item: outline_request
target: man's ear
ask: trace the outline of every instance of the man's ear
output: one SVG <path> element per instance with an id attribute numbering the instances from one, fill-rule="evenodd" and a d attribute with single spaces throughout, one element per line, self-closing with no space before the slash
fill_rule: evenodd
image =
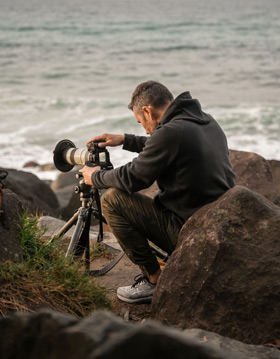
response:
<path id="1" fill-rule="evenodd" d="M 147 115 L 148 114 L 150 113 L 150 106 L 143 106 L 142 109 L 143 113 Z"/>
<path id="2" fill-rule="evenodd" d="M 150 118 L 152 121 L 154 118 L 154 110 L 153 106 L 144 106 L 142 107 L 143 115 L 146 117 Z"/>

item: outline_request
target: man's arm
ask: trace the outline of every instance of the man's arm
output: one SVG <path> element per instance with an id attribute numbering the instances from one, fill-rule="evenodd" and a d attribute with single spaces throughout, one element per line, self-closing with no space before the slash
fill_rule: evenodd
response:
<path id="1" fill-rule="evenodd" d="M 165 173 L 167 169 L 174 161 L 178 152 L 179 141 L 178 136 L 178 131 L 173 132 L 168 129 L 163 129 L 164 125 L 160 130 L 156 130 L 149 139 L 137 158 L 135 158 L 130 162 L 125 165 L 112 170 L 97 170 L 92 172 L 91 181 L 97 189 L 113 187 L 132 193 L 148 187 L 160 176 Z"/>
<path id="2" fill-rule="evenodd" d="M 125 135 L 121 135 L 109 134 L 105 133 L 95 137 L 88 141 L 87 145 L 92 142 L 101 142 L 97 145 L 101 148 L 108 146 L 114 147 L 123 144 L 123 149 L 128 150 L 132 152 L 141 152 L 145 145 L 147 138 L 146 136 L 138 136 L 126 134 Z M 83 171 L 83 176 L 86 184 L 93 185 L 92 178 L 92 174 L 95 172 L 100 171 L 100 166 L 92 167 L 84 166 Z"/>
<path id="3" fill-rule="evenodd" d="M 104 133 L 104 134 L 96 136 L 86 143 L 86 145 L 87 145 L 92 142 L 100 142 L 98 146 L 101 148 L 103 148 L 107 146 L 113 147 L 121 145 L 123 145 L 123 149 L 128 151 L 140 153 L 145 145 L 147 138 L 146 136 L 136 136 L 132 134 L 125 134 L 121 135 L 117 134 L 112 134 Z"/>
<path id="4" fill-rule="evenodd" d="M 128 151 L 140 153 L 143 149 L 145 145 L 148 138 L 147 136 L 136 136 L 132 134 L 125 134 L 125 137 L 123 147 L 124 150 L 128 150 Z"/>
<path id="5" fill-rule="evenodd" d="M 104 134 L 96 136 L 90 140 L 86 143 L 87 147 L 91 142 L 99 142 L 98 147 L 103 148 L 107 146 L 113 147 L 118 146 L 124 144 L 125 139 L 125 135 L 111 134 L 104 133 Z M 85 182 L 88 185 L 93 185 L 92 180 L 92 174 L 97 171 L 100 171 L 101 167 L 99 166 L 92 167 L 84 166 L 82 171 Z"/>
<path id="6" fill-rule="evenodd" d="M 98 146 L 101 148 L 108 146 L 114 147 L 117 146 L 124 144 L 125 136 L 125 135 L 114 134 L 110 134 L 104 133 L 104 134 L 97 136 L 93 138 L 85 144 L 87 145 L 92 142 L 100 142 Z"/>

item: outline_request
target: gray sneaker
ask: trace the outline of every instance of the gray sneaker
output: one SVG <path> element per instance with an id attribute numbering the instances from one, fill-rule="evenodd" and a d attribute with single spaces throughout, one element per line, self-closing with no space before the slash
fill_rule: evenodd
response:
<path id="1" fill-rule="evenodd" d="M 151 303 L 153 294 L 156 286 L 155 284 L 150 283 L 147 277 L 140 274 L 139 276 L 135 277 L 135 282 L 132 286 L 119 287 L 117 291 L 117 297 L 121 300 L 130 303 Z"/>

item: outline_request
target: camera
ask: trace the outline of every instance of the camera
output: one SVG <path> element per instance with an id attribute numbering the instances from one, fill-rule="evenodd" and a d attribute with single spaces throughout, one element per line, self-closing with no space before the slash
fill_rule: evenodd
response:
<path id="1" fill-rule="evenodd" d="M 67 172 L 71 170 L 75 165 L 88 165 L 92 167 L 99 166 L 103 169 L 112 169 L 113 167 L 110 161 L 110 156 L 108 150 L 105 148 L 101 148 L 98 146 L 98 142 L 93 142 L 89 143 L 86 149 L 82 149 L 76 148 L 75 144 L 71 140 L 65 139 L 58 142 L 53 152 L 53 157 L 54 163 L 57 169 L 62 172 Z"/>

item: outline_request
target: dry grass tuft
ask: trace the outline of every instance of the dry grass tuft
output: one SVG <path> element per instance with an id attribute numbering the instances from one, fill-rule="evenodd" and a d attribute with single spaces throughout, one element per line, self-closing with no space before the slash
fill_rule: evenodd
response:
<path id="1" fill-rule="evenodd" d="M 81 317 L 89 314 L 96 309 L 110 309 L 111 305 L 109 300 L 106 296 L 105 291 L 95 283 L 93 278 L 84 273 L 83 267 L 78 263 L 65 259 L 58 242 L 48 245 L 42 243 L 39 239 L 41 235 L 37 228 L 37 219 L 33 217 L 29 217 L 25 214 L 22 219 L 21 228 L 21 242 L 24 253 L 24 262 L 20 264 L 16 264 L 11 262 L 0 264 L 0 285 L 1 289 L 0 304 L 0 315 L 3 316 L 16 311 L 32 312 L 44 307 L 50 308 L 58 311 L 70 313 L 76 316 Z"/>

